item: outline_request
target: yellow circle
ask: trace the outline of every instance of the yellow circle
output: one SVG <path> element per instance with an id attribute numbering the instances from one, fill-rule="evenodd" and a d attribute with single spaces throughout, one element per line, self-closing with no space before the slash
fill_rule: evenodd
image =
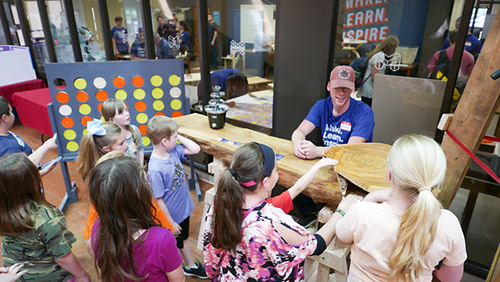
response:
<path id="1" fill-rule="evenodd" d="M 115 98 L 121 100 L 125 100 L 127 98 L 127 94 L 125 90 L 121 89 L 120 89 L 115 92 Z"/>
<path id="2" fill-rule="evenodd" d="M 157 75 L 153 75 L 151 78 L 151 83 L 152 85 L 157 87 L 161 85 L 163 81 L 161 76 Z"/>
<path id="3" fill-rule="evenodd" d="M 83 136 L 84 135 L 86 135 L 88 131 L 86 128 L 82 131 Z"/>
<path id="4" fill-rule="evenodd" d="M 145 98 L 146 94 L 144 90 L 139 88 L 139 89 L 134 90 L 133 94 L 134 96 L 137 100 L 141 100 Z"/>
<path id="5" fill-rule="evenodd" d="M 105 122 L 105 120 L 103 116 L 101 116 L 100 120 L 103 122 Z"/>
<path id="6" fill-rule="evenodd" d="M 86 80 L 82 78 L 77 78 L 74 82 L 75 89 L 76 88 L 80 90 L 82 90 L 86 88 L 87 84 Z"/>
<path id="7" fill-rule="evenodd" d="M 66 147 L 70 152 L 74 152 L 78 150 L 79 146 L 77 142 L 73 141 L 71 141 L 67 143 Z"/>
<path id="8" fill-rule="evenodd" d="M 65 131 L 64 132 L 64 137 L 68 140 L 74 140 L 76 137 L 76 132 L 73 130 L 69 129 Z"/>
<path id="9" fill-rule="evenodd" d="M 181 81 L 179 76 L 174 74 L 169 77 L 169 83 L 173 86 L 177 86 L 180 82 Z"/>
<path id="10" fill-rule="evenodd" d="M 165 107 L 165 106 L 162 100 L 157 100 L 153 102 L 153 108 L 157 111 L 162 111 Z"/>
<path id="11" fill-rule="evenodd" d="M 149 146 L 151 142 L 149 138 L 146 136 L 142 136 L 142 139 L 144 146 Z"/>
<path id="12" fill-rule="evenodd" d="M 148 120 L 148 116 L 144 113 L 139 113 L 138 115 L 137 113 L 136 119 L 138 123 L 145 124 Z"/>
<path id="13" fill-rule="evenodd" d="M 177 110 L 181 108 L 182 104 L 182 102 L 178 99 L 173 99 L 170 104 L 171 108 L 175 110 Z"/>
<path id="14" fill-rule="evenodd" d="M 156 99 L 161 99 L 163 97 L 164 93 L 162 89 L 160 88 L 154 88 L 152 91 L 152 96 Z"/>
<path id="15" fill-rule="evenodd" d="M 83 115 L 88 115 L 91 111 L 91 107 L 87 104 L 82 104 L 79 108 L 79 112 Z"/>

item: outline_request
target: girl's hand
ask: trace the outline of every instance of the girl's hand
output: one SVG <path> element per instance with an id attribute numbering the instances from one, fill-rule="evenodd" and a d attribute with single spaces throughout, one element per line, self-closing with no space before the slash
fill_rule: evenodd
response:
<path id="1" fill-rule="evenodd" d="M 23 275 L 28 272 L 28 270 L 24 270 L 19 272 L 24 265 L 25 264 L 17 263 L 7 268 L 5 267 L 0 267 L 0 281 L 5 282 L 13 282 L 17 280 Z"/>
<path id="2" fill-rule="evenodd" d="M 334 159 L 328 158 L 323 158 L 319 160 L 315 165 L 319 167 L 320 168 L 327 167 L 325 166 L 333 165 L 333 166 L 338 164 L 338 161 Z"/>
<path id="3" fill-rule="evenodd" d="M 179 224 L 175 223 L 174 221 L 172 224 L 172 225 L 174 229 L 173 231 L 173 235 L 176 236 L 180 235 L 180 233 L 182 229 Z"/>

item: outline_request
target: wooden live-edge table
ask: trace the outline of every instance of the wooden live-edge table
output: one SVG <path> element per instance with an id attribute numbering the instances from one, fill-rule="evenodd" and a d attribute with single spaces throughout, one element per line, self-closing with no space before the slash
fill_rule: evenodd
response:
<path id="1" fill-rule="evenodd" d="M 268 145 L 274 150 L 276 154 L 284 156 L 277 163 L 279 176 L 278 183 L 286 188 L 290 187 L 315 164 L 319 160 L 303 160 L 296 157 L 293 152 L 292 141 L 271 136 L 248 129 L 242 128 L 226 123 L 223 129 L 211 129 L 206 116 L 199 114 L 191 114 L 174 118 L 179 126 L 178 133 L 194 141 L 199 144 L 204 152 L 214 156 L 214 159 L 219 159 L 225 166 L 229 165 L 234 151 L 243 144 L 254 141 Z M 342 199 L 342 195 L 333 167 L 327 167 L 320 170 L 309 186 L 302 192 L 319 202 L 326 204 L 335 208 Z"/>

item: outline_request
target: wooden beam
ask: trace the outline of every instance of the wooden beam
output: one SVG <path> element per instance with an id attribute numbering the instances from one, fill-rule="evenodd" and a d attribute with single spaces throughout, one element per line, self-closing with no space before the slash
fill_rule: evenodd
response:
<path id="1" fill-rule="evenodd" d="M 500 104 L 500 80 L 494 80 L 489 76 L 500 68 L 500 52 L 497 51 L 500 47 L 500 8 L 496 15 L 481 52 L 458 105 L 453 118 L 450 123 L 448 130 L 454 134 L 463 144 L 473 152 L 477 152 L 480 143 L 493 117 L 496 110 Z M 471 161 L 470 157 L 449 137 L 445 137 L 441 145 L 447 157 L 447 162 L 448 168 L 445 181 L 442 189 L 438 196 L 440 201 L 444 207 L 449 207 L 469 168 Z"/>

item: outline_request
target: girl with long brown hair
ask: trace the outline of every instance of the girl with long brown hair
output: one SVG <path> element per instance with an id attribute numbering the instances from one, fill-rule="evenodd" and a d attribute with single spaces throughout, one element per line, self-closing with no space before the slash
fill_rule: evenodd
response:
<path id="1" fill-rule="evenodd" d="M 221 281 L 258 281 L 262 280 L 281 281 L 301 281 L 304 277 L 304 261 L 307 256 L 320 254 L 333 239 L 335 222 L 339 219 L 341 213 L 335 213 L 329 221 L 315 234 L 302 227 L 280 209 L 267 202 L 273 188 L 277 181 L 278 177 L 275 155 L 273 150 L 264 144 L 256 143 L 248 143 L 237 149 L 234 154 L 229 168 L 223 172 L 217 186 L 215 200 L 208 213 L 203 236 L 205 268 L 210 279 Z M 340 209 L 346 210 L 357 197 L 351 197 L 339 205 Z"/>
<path id="2" fill-rule="evenodd" d="M 58 208 L 47 202 L 42 192 L 42 182 L 38 169 L 28 158 L 24 153 L 8 154 L 0 158 L 0 234 L 2 238 L 2 251 L 4 266 L 8 267 L 18 263 L 24 264 L 23 269 L 29 271 L 23 275 L 22 280 L 51 281 L 67 281 L 75 277 L 82 281 L 90 281 L 89 277 L 72 252 L 72 244 L 76 242 L 76 238 L 67 227 L 65 217 Z"/>
<path id="3" fill-rule="evenodd" d="M 388 177 L 392 189 L 372 193 L 366 196 L 364 201 L 353 206 L 349 213 L 337 224 L 336 237 L 344 243 L 352 244 L 349 281 L 431 281 L 434 272 L 441 281 L 460 281 L 463 273 L 463 264 L 467 257 L 464 236 L 457 218 L 453 213 L 443 208 L 431 191 L 438 188 L 444 181 L 446 170 L 446 158 L 440 146 L 433 139 L 420 135 L 406 135 L 396 140 L 388 156 Z"/>
<path id="4" fill-rule="evenodd" d="M 184 275 L 182 269 L 182 259 L 176 247 L 176 241 L 170 230 L 160 227 L 154 217 L 152 203 L 152 192 L 144 171 L 137 161 L 128 156 L 112 158 L 101 162 L 91 171 L 89 178 L 89 190 L 91 203 L 95 206 L 99 217 L 92 230 L 91 240 L 87 243 L 96 259 L 96 265 L 99 271 L 99 277 L 104 281 L 138 281 L 146 279 L 150 281 L 184 281 Z"/>

